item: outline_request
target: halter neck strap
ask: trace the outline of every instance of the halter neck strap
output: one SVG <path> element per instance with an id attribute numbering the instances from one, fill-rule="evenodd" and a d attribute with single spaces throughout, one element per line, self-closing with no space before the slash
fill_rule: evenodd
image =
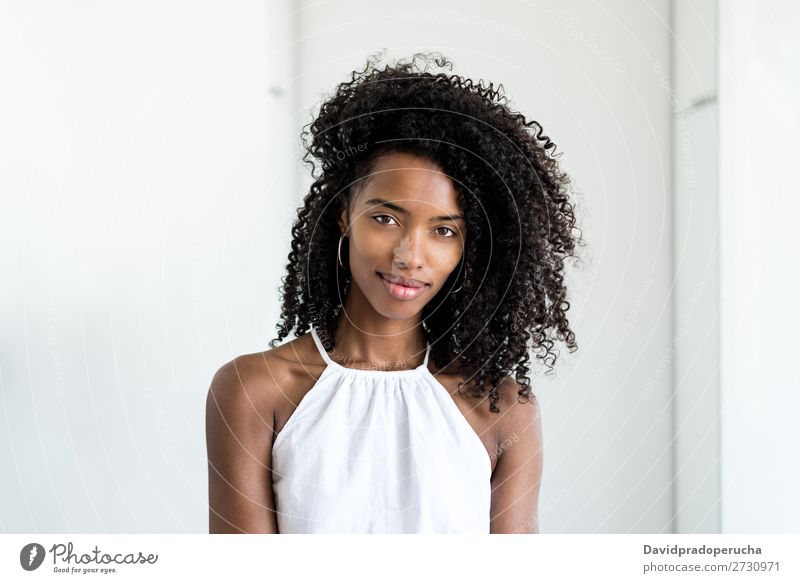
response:
<path id="1" fill-rule="evenodd" d="M 316 331 L 315 327 L 312 326 L 311 331 L 313 339 L 318 350 L 321 356 L 327 364 L 335 364 L 329 356 L 326 351 Z"/>

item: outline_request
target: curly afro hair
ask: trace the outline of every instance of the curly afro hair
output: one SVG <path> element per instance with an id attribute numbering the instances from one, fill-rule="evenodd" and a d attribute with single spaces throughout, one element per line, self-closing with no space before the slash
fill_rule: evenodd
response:
<path id="1" fill-rule="evenodd" d="M 566 316 L 569 305 L 564 279 L 564 262 L 582 242 L 568 194 L 569 177 L 558 168 L 554 143 L 543 134 L 541 125 L 510 109 L 503 85 L 486 84 L 443 72 L 430 72 L 432 66 L 452 71 L 452 62 L 438 53 L 420 53 L 380 69 L 373 54 L 362 71 L 354 71 L 321 106 L 317 118 L 303 128 L 304 162 L 310 165 L 313 180 L 293 227 L 286 276 L 281 279 L 282 310 L 277 339 L 270 341 L 272 348 L 292 330 L 299 336 L 315 326 L 331 349 L 333 334 L 350 282 L 348 267 L 340 268 L 336 257 L 340 233 L 336 219 L 350 207 L 358 181 L 368 175 L 379 156 L 388 152 L 412 153 L 432 162 L 451 178 L 468 226 L 462 260 L 438 294 L 423 309 L 422 320 L 435 364 L 457 362 L 457 369 L 466 381 L 458 384 L 469 397 L 482 398 L 488 391 L 491 412 L 498 413 L 499 387 L 506 376 L 513 376 L 518 384 L 518 401 L 535 400 L 528 380 L 530 350 L 551 370 L 557 358 L 553 337 L 564 342 L 573 353 L 578 347 Z M 447 294 L 461 283 L 460 293 Z"/>

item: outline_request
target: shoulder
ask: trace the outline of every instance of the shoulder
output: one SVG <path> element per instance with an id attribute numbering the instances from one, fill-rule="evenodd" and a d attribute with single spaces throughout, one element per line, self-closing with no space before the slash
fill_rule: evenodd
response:
<path id="1" fill-rule="evenodd" d="M 246 354 L 238 356 L 220 366 L 213 375 L 210 391 L 221 397 L 230 399 L 247 392 L 252 398 L 265 399 L 270 388 L 273 384 L 275 376 L 281 376 L 286 368 L 280 359 L 269 351 L 261 353 Z"/>
<path id="2" fill-rule="evenodd" d="M 213 376 L 206 400 L 206 439 L 209 479 L 209 532 L 247 532 L 270 533 L 278 532 L 270 472 L 264 470 L 271 467 L 271 452 L 280 384 L 289 382 L 292 368 L 289 361 L 276 349 L 260 353 L 241 355 L 220 366 Z"/>
<path id="3" fill-rule="evenodd" d="M 256 432 L 273 423 L 272 384 L 264 371 L 269 368 L 269 358 L 264 360 L 265 365 L 259 365 L 253 355 L 241 355 L 220 366 L 213 375 L 206 399 L 206 415 L 207 431 L 210 433 L 234 431 L 238 434 L 242 431 Z"/>
<path id="4" fill-rule="evenodd" d="M 501 383 L 498 391 L 499 399 L 496 406 L 500 409 L 498 423 L 499 429 L 498 434 L 500 447 L 504 441 L 518 442 L 523 437 L 531 441 L 541 440 L 541 412 L 539 404 L 534 395 L 526 399 L 519 396 L 522 386 L 512 376 L 506 376 Z"/>
<path id="5" fill-rule="evenodd" d="M 304 364 L 306 352 L 300 337 L 278 347 L 261 352 L 240 355 L 220 366 L 214 374 L 208 391 L 207 402 L 209 407 L 213 401 L 219 408 L 235 413 L 258 412 L 265 413 L 274 409 L 285 392 L 285 387 L 292 385 L 297 373 L 297 369 Z"/>

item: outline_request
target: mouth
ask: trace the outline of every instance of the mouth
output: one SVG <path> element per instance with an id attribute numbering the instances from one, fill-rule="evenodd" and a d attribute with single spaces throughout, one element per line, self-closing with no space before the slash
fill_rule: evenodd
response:
<path id="1" fill-rule="evenodd" d="M 380 276 L 391 283 L 394 283 L 405 287 L 416 288 L 420 288 L 425 286 L 429 284 L 417 280 L 408 279 L 401 277 L 394 277 L 382 272 L 377 272 Z"/>
<path id="2" fill-rule="evenodd" d="M 388 293 L 397 300 L 413 300 L 420 296 L 428 285 L 424 283 L 412 280 L 404 280 L 404 283 L 400 283 L 400 278 L 392 278 L 380 272 L 376 272 Z"/>

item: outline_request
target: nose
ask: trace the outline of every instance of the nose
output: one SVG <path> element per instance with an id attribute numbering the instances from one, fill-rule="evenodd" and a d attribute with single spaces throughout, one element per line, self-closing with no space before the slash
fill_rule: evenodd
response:
<path id="1" fill-rule="evenodd" d="M 392 265 L 398 269 L 407 269 L 411 270 L 420 269 L 423 263 L 422 256 L 422 246 L 416 242 L 412 241 L 410 237 L 404 237 L 398 246 L 394 248 L 393 253 L 394 257 Z"/>

